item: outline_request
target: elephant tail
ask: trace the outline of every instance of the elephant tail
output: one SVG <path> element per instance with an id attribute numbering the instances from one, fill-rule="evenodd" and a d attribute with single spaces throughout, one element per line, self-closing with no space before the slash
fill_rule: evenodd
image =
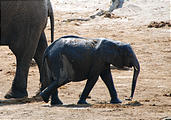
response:
<path id="1" fill-rule="evenodd" d="M 43 54 L 42 65 L 40 73 L 40 81 L 41 85 L 40 89 L 41 91 L 45 89 L 50 83 L 50 71 L 46 58 L 47 60 L 47 55 L 45 50 L 44 56 Z"/>
<path id="2" fill-rule="evenodd" d="M 48 16 L 50 17 L 51 31 L 51 44 L 54 40 L 54 16 L 52 6 L 49 0 L 48 11 Z"/>

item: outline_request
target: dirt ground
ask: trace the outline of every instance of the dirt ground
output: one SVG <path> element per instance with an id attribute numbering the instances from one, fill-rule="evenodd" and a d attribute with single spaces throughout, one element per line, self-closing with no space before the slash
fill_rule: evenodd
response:
<path id="1" fill-rule="evenodd" d="M 137 56 L 141 66 L 141 71 L 138 80 L 133 101 L 132 102 L 124 100 L 130 95 L 133 70 L 126 71 L 112 70 L 112 73 L 114 81 L 119 97 L 124 103 L 116 105 L 109 104 L 110 98 L 108 91 L 106 87 L 100 78 L 94 87 L 90 94 L 90 98 L 87 100 L 90 105 L 82 106 L 76 104 L 85 85 L 86 81 L 74 83 L 70 83 L 64 86 L 59 89 L 59 95 L 64 104 L 61 106 L 52 106 L 43 102 L 34 102 L 14 103 L 4 99 L 5 93 L 9 90 L 15 73 L 15 57 L 6 46 L 1 46 L 0 49 L 0 113 L 0 119 L 5 120 L 12 119 L 27 120 L 113 120 L 117 119 L 140 120 L 154 120 L 171 119 L 171 32 L 170 25 L 166 23 L 170 21 L 170 12 L 169 0 L 161 1 L 163 0 L 148 0 L 150 1 L 142 0 L 137 1 L 135 0 L 125 1 L 123 8 L 118 9 L 113 12 L 110 17 L 101 16 L 89 21 L 80 21 L 64 22 L 64 20 L 72 18 L 86 18 L 93 14 L 98 12 L 101 9 L 108 8 L 109 1 L 101 0 L 94 0 L 90 1 L 82 0 L 75 1 L 57 0 L 59 1 L 52 0 L 55 16 L 55 39 L 56 39 L 64 35 L 78 35 L 83 37 L 96 38 L 109 38 L 114 40 L 118 40 L 123 42 L 130 43 L 134 50 Z M 30 69 L 28 79 L 28 86 L 29 98 L 34 96 L 39 87 L 39 74 L 37 66 L 32 66 Z M 45 31 L 50 45 L 50 26 L 49 22 Z M 154 24 L 164 23 L 158 27 L 154 25 L 150 25 L 152 21 L 159 22 Z"/>

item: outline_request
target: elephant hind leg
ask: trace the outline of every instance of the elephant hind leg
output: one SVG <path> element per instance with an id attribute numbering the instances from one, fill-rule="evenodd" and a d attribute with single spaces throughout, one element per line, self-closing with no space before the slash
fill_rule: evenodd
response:
<path id="1" fill-rule="evenodd" d="M 27 80 L 30 64 L 31 61 L 33 57 L 36 50 L 38 44 L 38 40 L 40 36 L 40 33 L 35 31 L 38 31 L 39 28 L 32 32 L 24 31 L 25 30 L 18 32 L 18 34 L 12 38 L 14 42 L 9 45 L 9 47 L 16 57 L 16 63 L 17 61 L 15 77 L 14 78 L 11 89 L 9 90 L 5 96 L 5 98 L 9 99 L 12 98 L 23 98 L 28 96 L 27 89 Z M 25 34 L 28 33 L 30 34 Z"/>
<path id="2" fill-rule="evenodd" d="M 34 58 L 38 66 L 40 75 L 40 83 L 42 87 L 43 85 L 43 88 L 41 88 L 42 90 L 46 88 L 48 86 L 49 82 L 48 79 L 49 81 L 48 77 L 49 79 L 47 72 L 48 74 L 47 64 L 45 61 L 44 66 L 42 62 L 44 52 L 48 45 L 47 42 L 46 37 L 44 32 L 42 32 L 40 37 L 39 41 L 35 54 L 33 58 Z M 37 92 L 36 96 L 39 95 L 39 94 L 41 90 L 39 89 Z"/>
<path id="3" fill-rule="evenodd" d="M 42 32 L 40 37 L 36 51 L 33 58 L 34 58 L 38 66 L 40 72 L 42 64 L 42 60 L 44 52 L 48 45 L 47 46 L 47 42 L 46 37 L 44 32 Z"/>
<path id="4" fill-rule="evenodd" d="M 23 58 L 25 59 L 19 59 L 16 55 L 17 61 L 16 72 L 15 77 L 13 81 L 11 89 L 9 90 L 5 96 L 6 99 L 15 98 L 23 98 L 28 96 L 27 89 L 27 77 L 29 68 L 29 64 L 31 60 L 31 59 L 28 60 L 29 59 Z M 26 59 L 27 61 L 26 63 Z"/>

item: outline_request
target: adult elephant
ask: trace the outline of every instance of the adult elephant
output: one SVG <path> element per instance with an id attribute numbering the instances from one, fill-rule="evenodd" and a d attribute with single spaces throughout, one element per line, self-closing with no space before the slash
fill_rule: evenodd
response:
<path id="1" fill-rule="evenodd" d="M 45 28 L 47 23 L 48 16 L 50 16 L 51 20 L 51 35 L 52 33 L 51 39 L 53 42 L 54 22 L 53 15 L 53 11 L 51 5 L 50 0 L 21 0 L 17 1 L 5 0 L 7 1 L 2 0 L 1 3 L 1 34 L 0 45 L 8 45 L 9 47 L 16 57 L 16 71 L 12 86 L 5 96 L 5 98 L 9 99 L 12 98 L 23 98 L 28 96 L 27 89 L 27 78 L 31 60 L 32 60 L 33 57 L 38 65 L 39 71 L 41 70 L 42 60 L 42 58 L 44 51 L 47 47 L 47 42 L 46 37 L 44 31 Z M 46 78 L 46 74 L 42 76 Z M 46 65 L 44 69 L 46 70 Z"/>

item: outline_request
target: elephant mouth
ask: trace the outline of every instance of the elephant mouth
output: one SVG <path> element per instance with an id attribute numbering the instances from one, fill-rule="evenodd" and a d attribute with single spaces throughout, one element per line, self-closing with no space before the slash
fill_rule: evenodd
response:
<path id="1" fill-rule="evenodd" d="M 124 71 L 133 70 L 131 68 L 133 67 L 131 66 L 128 67 L 128 66 L 117 67 L 112 65 L 110 67 L 111 69 L 124 70 Z"/>

